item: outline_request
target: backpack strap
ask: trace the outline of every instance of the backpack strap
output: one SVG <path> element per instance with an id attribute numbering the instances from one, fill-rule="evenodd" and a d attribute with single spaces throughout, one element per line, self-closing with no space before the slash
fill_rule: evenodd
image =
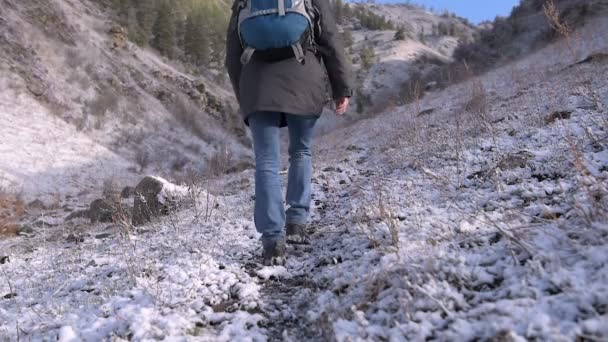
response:
<path id="1" fill-rule="evenodd" d="M 291 46 L 293 50 L 295 58 L 299 63 L 304 64 L 305 62 L 305 53 L 301 44 L 301 43 L 297 42 L 299 43 L 294 44 Z"/>
<path id="2" fill-rule="evenodd" d="M 311 31 L 309 37 L 309 47 L 311 47 L 316 54 L 316 38 L 321 35 L 322 30 L 321 27 L 321 14 L 317 7 L 315 7 L 312 0 L 304 0 L 305 6 L 310 17 L 311 21 L 311 26 L 312 24 Z"/>
<path id="3" fill-rule="evenodd" d="M 243 52 L 240 59 L 240 62 L 244 65 L 248 64 L 251 60 L 255 51 L 255 49 L 251 47 L 246 47 Z"/>
<path id="4" fill-rule="evenodd" d="M 279 16 L 284 16 L 286 15 L 285 4 L 285 0 L 277 0 L 278 2 L 278 12 Z"/>

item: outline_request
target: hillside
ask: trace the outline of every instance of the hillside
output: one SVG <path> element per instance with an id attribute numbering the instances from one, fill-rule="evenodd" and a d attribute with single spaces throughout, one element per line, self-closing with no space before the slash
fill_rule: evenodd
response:
<path id="1" fill-rule="evenodd" d="M 341 5 L 349 8 L 341 11 L 344 17 L 341 23 L 342 29 L 348 32 L 347 44 L 349 53 L 357 79 L 357 86 L 355 99 L 349 118 L 353 120 L 371 115 L 393 105 L 402 103 L 411 95 L 411 81 L 422 75 L 429 74 L 452 61 L 454 52 L 459 43 L 470 42 L 479 30 L 462 18 L 449 13 L 438 14 L 416 5 L 394 4 L 349 3 Z M 322 125 L 325 130 L 329 130 L 337 122 L 329 120 Z M 396 32 L 400 28 L 404 31 L 403 39 L 395 39 Z M 376 21 L 387 23 L 389 25 L 375 24 Z"/>
<path id="2" fill-rule="evenodd" d="M 242 162 L 250 156 L 248 139 L 232 96 L 221 73 L 207 71 L 193 75 L 178 63 L 170 62 L 148 48 L 141 48 L 126 39 L 126 30 L 117 24 L 109 7 L 88 0 L 53 0 L 49 2 L 4 0 L 0 14 L 0 71 L 2 75 L 0 86 L 0 112 L 5 123 L 0 129 L 3 140 L 0 152 L 0 178 L 3 187 L 22 191 L 29 198 L 44 195 L 48 197 L 71 195 L 85 188 L 98 190 L 106 179 L 115 178 L 117 184 L 124 186 L 144 172 L 159 173 L 168 177 L 179 178 L 191 174 L 202 174 L 211 168 L 209 161 L 227 154 L 230 160 Z"/>
<path id="3" fill-rule="evenodd" d="M 468 78 L 527 55 L 535 51 L 558 38 L 559 34 L 552 26 L 544 11 L 545 0 L 524 0 L 505 18 L 500 17 L 477 26 L 448 12 L 436 13 L 418 5 L 400 4 L 349 3 L 349 20 L 343 21 L 343 27 L 354 39 L 350 52 L 358 81 L 358 95 L 355 99 L 358 114 L 352 113 L 351 118 L 366 117 L 396 105 L 422 97 L 425 93 Z M 572 30 L 585 24 L 594 17 L 606 15 L 608 5 L 603 1 L 560 1 L 555 1 L 556 12 L 562 19 L 567 29 Z M 361 13 L 372 13 L 379 22 L 387 21 L 392 25 L 390 29 L 375 27 L 371 30 L 361 23 Z M 398 27 L 404 28 L 404 39 L 394 39 Z"/>
<path id="4" fill-rule="evenodd" d="M 608 152 L 606 127 L 608 82 L 599 76 L 608 73 L 606 35 L 595 35 L 608 29 L 603 17 L 578 31 L 584 36 L 597 36 L 592 45 L 580 41 L 573 47 L 586 58 L 574 58 L 560 41 L 520 61 L 425 97 L 418 105 L 409 104 L 328 134 L 317 141 L 311 245 L 290 247 L 287 267 L 262 267 L 258 264 L 260 251 L 251 216 L 253 187 L 251 170 L 221 178 L 216 185 L 205 184 L 194 192 L 196 203 L 133 232 L 123 223 L 83 225 L 76 229 L 61 220 L 35 231 L 35 235 L 0 240 L 0 261 L 4 279 L 0 283 L 0 338 L 42 340 L 189 340 L 246 341 L 473 340 L 605 340 L 608 336 L 608 259 Z M 216 186 L 224 190 L 217 197 L 208 193 Z"/>

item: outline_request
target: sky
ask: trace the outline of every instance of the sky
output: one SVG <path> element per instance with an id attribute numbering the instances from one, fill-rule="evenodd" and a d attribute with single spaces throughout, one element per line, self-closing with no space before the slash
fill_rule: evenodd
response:
<path id="1" fill-rule="evenodd" d="M 428 7 L 432 7 L 437 10 L 441 10 L 446 9 L 453 12 L 457 15 L 468 19 L 475 24 L 485 20 L 492 20 L 497 16 L 508 16 L 510 13 L 513 7 L 519 4 L 519 0 L 413 0 L 412 3 L 422 4 Z M 405 2 L 402 0 L 380 0 L 376 2 L 389 2 L 394 3 Z"/>

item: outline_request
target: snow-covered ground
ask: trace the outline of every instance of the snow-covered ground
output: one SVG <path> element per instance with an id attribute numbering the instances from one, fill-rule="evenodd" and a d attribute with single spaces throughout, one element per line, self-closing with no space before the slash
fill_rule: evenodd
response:
<path id="1" fill-rule="evenodd" d="M 399 108 L 320 138 L 317 142 L 311 245 L 290 247 L 287 267 L 264 268 L 259 265 L 261 249 L 252 221 L 252 170 L 205 184 L 195 207 L 188 207 L 132 234 L 119 225 L 82 225 L 74 231 L 62 225 L 38 229 L 35 236 L 0 239 L 0 340 L 100 340 L 288 340 L 389 341 L 448 340 L 608 340 L 608 101 L 608 65 L 605 55 L 576 65 L 594 52 L 608 52 L 607 22 L 598 19 L 571 43 L 572 51 L 559 42 L 526 59 L 428 96 L 419 103 Z"/>
<path id="2" fill-rule="evenodd" d="M 92 193 L 98 192 L 99 188 L 108 177 L 114 177 L 117 183 L 128 184 L 134 181 L 135 175 L 129 174 L 128 169 L 137 169 L 136 164 L 128 161 L 99 143 L 83 132 L 77 132 L 72 125 L 51 114 L 27 93 L 18 93 L 0 84 L 0 111 L 3 115 L 0 127 L 0 136 L 4 137 L 0 143 L 0 188 L 12 190 L 22 194 L 29 201 L 37 198 L 49 204 L 56 196 L 74 195 L 87 192 Z"/>

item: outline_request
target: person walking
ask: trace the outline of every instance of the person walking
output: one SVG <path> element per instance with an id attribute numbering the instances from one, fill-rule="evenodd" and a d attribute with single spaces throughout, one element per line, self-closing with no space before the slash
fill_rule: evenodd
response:
<path id="1" fill-rule="evenodd" d="M 313 130 L 327 100 L 327 79 L 330 85 L 336 114 L 342 115 L 347 111 L 352 93 L 351 77 L 341 36 L 332 13 L 328 0 L 236 0 L 232 8 L 232 14 L 228 28 L 225 64 L 244 120 L 251 130 L 255 155 L 255 197 L 254 220 L 257 231 L 262 234 L 263 256 L 263 265 L 280 265 L 285 263 L 286 242 L 303 243 L 307 241 L 306 231 L 311 199 L 312 159 Z M 280 128 L 286 126 L 289 134 L 289 164 L 285 211 L 280 175 Z"/>

